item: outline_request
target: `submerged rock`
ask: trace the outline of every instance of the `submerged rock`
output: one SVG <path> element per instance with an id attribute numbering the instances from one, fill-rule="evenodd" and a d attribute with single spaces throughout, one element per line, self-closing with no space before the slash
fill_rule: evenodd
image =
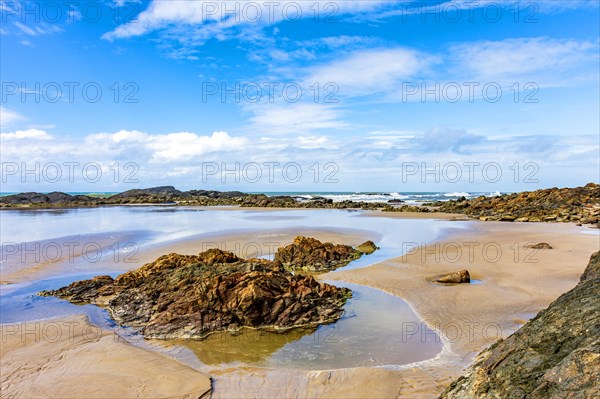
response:
<path id="1" fill-rule="evenodd" d="M 371 253 L 377 248 L 373 242 L 369 241 L 361 245 L 365 251 L 369 250 L 372 252 L 364 252 L 347 245 L 328 243 L 324 243 L 313 238 L 299 236 L 294 239 L 292 244 L 279 248 L 275 255 L 274 260 L 279 263 L 287 270 L 301 270 L 314 272 L 329 271 L 344 266 L 350 262 L 361 257 L 363 253 Z"/>
<path id="2" fill-rule="evenodd" d="M 457 272 L 444 274 L 437 277 L 432 281 L 434 282 L 444 284 L 451 284 L 470 283 L 470 275 L 468 270 L 462 270 Z"/>
<path id="3" fill-rule="evenodd" d="M 354 248 L 359 251 L 363 254 L 369 255 L 376 251 L 376 250 L 380 248 L 376 246 L 374 242 L 369 240 L 358 246 Z"/>
<path id="4" fill-rule="evenodd" d="M 491 398 L 596 398 L 600 389 L 600 294 L 600 251 L 591 256 L 589 264 L 576 287 L 561 296 L 515 333 L 493 345 L 479 354 L 474 364 L 469 367 L 464 375 L 452 383 L 440 397 L 446 399 Z"/>
<path id="5" fill-rule="evenodd" d="M 216 331 L 234 331 L 243 327 L 280 331 L 297 327 L 312 327 L 336 321 L 342 316 L 344 303 L 352 295 L 350 290 L 318 282 L 311 276 L 294 275 L 279 268 L 278 263 L 260 259 L 243 260 L 232 253 L 214 248 L 197 255 L 168 254 L 136 270 L 125 273 L 114 279 L 108 276 L 100 276 L 89 280 L 79 281 L 57 290 L 40 292 L 41 296 L 56 296 L 76 303 L 89 302 L 108 309 L 115 320 L 120 324 L 140 328 L 143 335 L 148 338 L 168 339 L 179 338 L 202 338 Z"/>

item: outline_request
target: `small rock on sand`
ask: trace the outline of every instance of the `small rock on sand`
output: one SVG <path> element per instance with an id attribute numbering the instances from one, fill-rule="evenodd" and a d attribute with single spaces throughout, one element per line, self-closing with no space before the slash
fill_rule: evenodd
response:
<path id="1" fill-rule="evenodd" d="M 470 283 L 470 275 L 468 270 L 462 270 L 457 272 L 441 275 L 435 278 L 433 282 L 444 284 L 451 284 Z"/>
<path id="2" fill-rule="evenodd" d="M 554 248 L 547 243 L 543 242 L 542 243 L 525 245 L 525 248 L 538 249 L 552 249 Z"/>
<path id="3" fill-rule="evenodd" d="M 374 242 L 369 240 L 360 245 L 354 248 L 364 254 L 368 255 L 371 254 L 380 248 L 376 246 Z"/>

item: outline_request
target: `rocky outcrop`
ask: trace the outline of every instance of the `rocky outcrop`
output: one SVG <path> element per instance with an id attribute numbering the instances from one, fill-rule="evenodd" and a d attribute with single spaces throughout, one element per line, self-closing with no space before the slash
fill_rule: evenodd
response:
<path id="1" fill-rule="evenodd" d="M 461 271 L 440 275 L 433 279 L 433 283 L 434 282 L 441 284 L 455 284 L 470 283 L 471 279 L 468 270 L 461 270 Z"/>
<path id="2" fill-rule="evenodd" d="M 469 367 L 464 375 L 452 383 L 440 397 L 448 399 L 487 398 L 595 398 L 600 390 L 600 294 L 600 252 L 596 252 L 591 258 L 588 266 L 577 286 L 561 296 L 515 333 L 479 354 L 473 365 Z"/>
<path id="3" fill-rule="evenodd" d="M 0 204 L 7 206 L 14 205 L 26 205 L 49 206 L 70 204 L 71 205 L 88 205 L 94 203 L 94 198 L 83 195 L 77 195 L 73 196 L 62 192 L 53 192 L 45 194 L 34 192 L 26 192 L 28 193 L 23 193 L 5 196 L 0 196 Z"/>
<path id="4" fill-rule="evenodd" d="M 580 282 L 588 281 L 589 280 L 600 279 L 600 251 L 593 254 L 591 258 L 588 266 L 580 278 Z"/>
<path id="5" fill-rule="evenodd" d="M 185 338 L 200 339 L 216 331 L 235 331 L 244 327 L 279 331 L 299 327 L 312 327 L 336 321 L 342 316 L 344 302 L 352 295 L 350 290 L 318 282 L 311 276 L 294 275 L 281 269 L 280 264 L 261 259 L 243 260 L 232 253 L 214 248 L 197 255 L 185 255 L 171 254 L 163 256 L 139 269 L 122 274 L 113 280 L 110 276 L 101 276 L 88 280 L 76 282 L 60 289 L 40 292 L 41 296 L 56 296 L 77 303 L 89 302 L 108 309 L 115 320 L 120 324 L 140 328 L 144 337 L 162 339 Z"/>
<path id="6" fill-rule="evenodd" d="M 370 241 L 364 243 L 355 249 L 351 246 L 331 243 L 323 243 L 313 238 L 299 236 L 294 239 L 293 243 L 278 249 L 273 260 L 281 265 L 287 270 L 300 270 L 314 272 L 330 271 L 346 265 L 350 262 L 361 257 L 363 253 L 372 253 L 377 247 Z"/>
<path id="7" fill-rule="evenodd" d="M 463 213 L 484 221 L 531 222 L 572 222 L 586 224 L 597 224 L 600 219 L 600 184 L 590 183 L 583 187 L 569 188 L 555 188 L 490 197 L 482 196 L 469 200 L 462 198 L 453 201 L 430 203 L 441 211 L 452 213 Z"/>

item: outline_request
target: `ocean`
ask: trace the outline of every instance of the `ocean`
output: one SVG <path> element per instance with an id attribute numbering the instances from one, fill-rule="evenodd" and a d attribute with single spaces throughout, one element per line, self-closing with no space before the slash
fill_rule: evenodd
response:
<path id="1" fill-rule="evenodd" d="M 498 196 L 505 193 L 497 192 L 265 192 L 264 194 L 271 196 L 282 195 L 294 196 L 299 200 L 309 200 L 316 197 L 322 197 L 333 200 L 335 202 L 339 202 L 347 200 L 359 202 L 359 201 L 370 202 L 386 202 L 392 200 L 400 200 L 408 204 L 415 204 L 427 202 L 442 201 L 446 201 L 459 198 L 463 196 L 468 199 L 480 196 Z"/>

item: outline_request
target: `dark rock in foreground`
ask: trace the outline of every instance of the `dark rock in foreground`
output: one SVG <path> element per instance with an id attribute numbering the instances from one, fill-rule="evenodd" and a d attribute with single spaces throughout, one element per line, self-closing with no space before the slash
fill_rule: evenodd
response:
<path id="1" fill-rule="evenodd" d="M 77 303 L 89 302 L 108 309 L 119 324 L 140 328 L 145 337 L 162 339 L 185 338 L 200 339 L 216 331 L 235 331 L 243 327 L 280 331 L 298 327 L 312 327 L 336 321 L 342 316 L 344 303 L 352 295 L 350 290 L 318 282 L 311 276 L 294 275 L 281 269 L 278 263 L 260 259 L 243 260 L 232 253 L 215 249 L 211 249 L 198 255 L 168 254 L 136 270 L 125 273 L 114 279 L 108 276 L 100 276 L 89 280 L 79 281 L 57 290 L 40 292 L 41 296 L 56 296 Z"/>
<path id="2" fill-rule="evenodd" d="M 372 241 L 365 242 L 356 248 L 346 245 L 327 243 L 323 243 L 313 238 L 299 236 L 294 239 L 292 244 L 279 248 L 274 257 L 274 261 L 279 263 L 287 270 L 301 270 L 315 272 L 329 271 L 346 265 L 350 262 L 361 257 L 363 253 L 372 253 L 377 248 Z"/>
<path id="3" fill-rule="evenodd" d="M 600 251 L 591 256 L 591 260 L 578 285 L 570 291 L 564 294 L 515 333 L 479 354 L 474 364 L 468 368 L 465 374 L 450 385 L 440 397 L 450 399 L 485 398 L 597 398 L 600 388 Z"/>
<path id="4" fill-rule="evenodd" d="M 433 281 L 437 283 L 444 284 L 453 284 L 470 283 L 470 275 L 468 270 L 462 270 L 460 271 L 446 274 L 436 277 Z"/>

